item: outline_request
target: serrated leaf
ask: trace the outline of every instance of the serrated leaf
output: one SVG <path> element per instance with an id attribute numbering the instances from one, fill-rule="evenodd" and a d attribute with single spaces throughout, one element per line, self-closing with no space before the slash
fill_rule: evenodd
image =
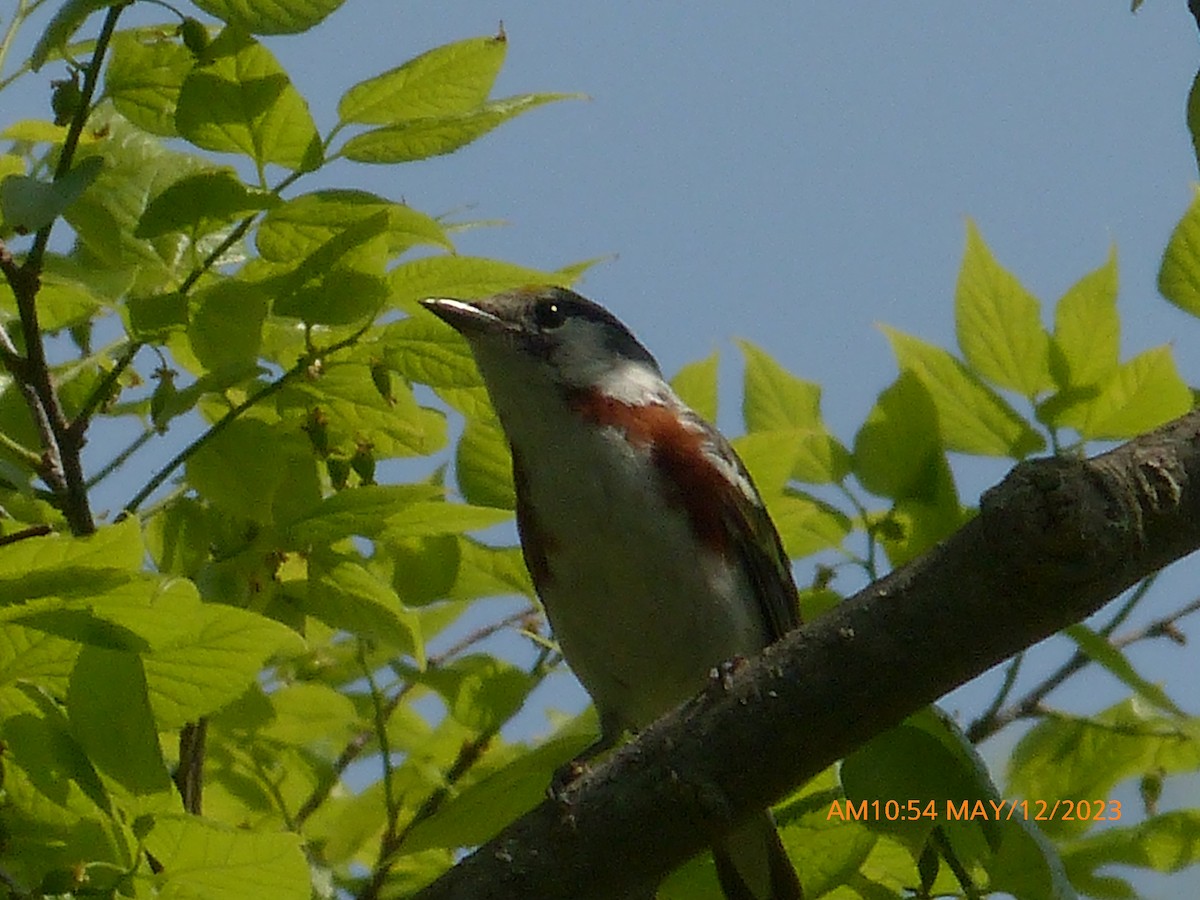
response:
<path id="1" fill-rule="evenodd" d="M 0 211 L 6 224 L 22 233 L 32 233 L 40 230 L 66 211 L 83 193 L 100 173 L 104 163 L 99 157 L 89 156 L 80 160 L 64 177 L 52 182 L 44 182 L 30 176 L 10 174 L 0 184 Z"/>
<path id="2" fill-rule="evenodd" d="M 512 477 L 512 464 L 508 441 L 496 420 L 471 419 L 467 421 L 456 450 L 455 469 L 458 485 L 465 499 L 470 503 L 507 510 L 515 509 L 515 494 Z"/>
<path id="3" fill-rule="evenodd" d="M 269 298 L 254 285 L 234 279 L 227 279 L 212 284 L 193 294 L 187 329 L 190 345 L 197 359 L 209 371 L 216 371 L 233 366 L 252 364 L 256 359 L 261 345 L 263 324 L 268 312 Z"/>
<path id="4" fill-rule="evenodd" d="M 1087 657 L 1102 667 L 1152 705 L 1175 716 L 1184 716 L 1183 711 L 1175 704 L 1161 687 L 1151 683 L 1141 676 L 1122 652 L 1105 638 L 1083 624 L 1076 624 L 1064 629 L 1064 633 L 1073 640 Z"/>
<path id="5" fill-rule="evenodd" d="M 1044 439 L 999 396 L 945 350 L 886 326 L 882 327 L 895 352 L 901 370 L 912 372 L 926 388 L 938 414 L 939 429 L 947 449 L 980 455 L 1005 456 L 1020 459 L 1044 447 Z"/>
<path id="6" fill-rule="evenodd" d="M 215 712 L 237 698 L 253 683 L 268 660 L 277 653 L 299 654 L 305 647 L 299 635 L 280 623 L 255 613 L 219 603 L 202 603 L 193 589 L 176 608 L 182 622 L 180 632 L 168 640 L 160 641 L 143 659 L 150 703 L 160 730 L 171 730 Z"/>
<path id="7" fill-rule="evenodd" d="M 781 539 L 788 558 L 801 558 L 826 549 L 838 547 L 851 531 L 851 522 L 844 513 L 814 498 L 800 492 L 790 490 L 782 494 L 765 496 L 764 501 Z"/>
<path id="8" fill-rule="evenodd" d="M 424 667 L 424 651 L 419 619 L 415 613 L 405 608 L 399 597 L 389 585 L 349 557 L 328 557 L 323 553 L 310 558 L 307 592 L 300 602 L 304 612 L 319 619 L 328 625 L 400 650 L 413 656 L 419 667 Z"/>
<path id="9" fill-rule="evenodd" d="M 162 866 L 163 871 L 158 880 L 157 895 L 164 900 L 184 900 L 202 897 L 212 900 L 234 900 L 253 895 L 258 900 L 309 900 L 311 893 L 309 866 L 302 848 L 302 839 L 299 835 L 278 831 L 258 832 L 226 826 L 197 816 L 183 815 L 159 815 L 145 841 L 146 848 Z"/>
<path id="10" fill-rule="evenodd" d="M 280 202 L 271 192 L 247 186 L 230 170 L 218 170 L 187 176 L 171 184 L 151 200 L 142 214 L 134 233 L 136 237 L 151 238 L 175 231 L 186 231 L 200 235 L 208 233 L 249 213 L 271 208 Z"/>
<path id="11" fill-rule="evenodd" d="M 928 497 L 935 482 L 933 473 L 943 457 L 936 409 L 928 391 L 920 379 L 910 370 L 900 374 L 894 383 L 881 393 L 855 438 L 854 453 L 854 473 L 861 484 L 874 494 L 898 499 Z"/>
<path id="12" fill-rule="evenodd" d="M 76 537 L 56 533 L 19 542 L 0 549 L 0 579 L 32 579 L 45 576 L 69 568 L 81 572 L 121 572 L 133 575 L 140 570 L 144 554 L 140 526 L 136 519 L 131 518 L 119 523 L 102 527 L 87 537 Z M 13 581 L 0 591 L 0 600 L 7 601 L 20 596 L 39 596 L 17 591 Z"/>
<path id="13" fill-rule="evenodd" d="M 53 52 L 61 51 L 90 14 L 96 11 L 115 5 L 118 0 L 66 0 L 57 10 L 51 20 L 46 26 L 30 56 L 29 66 L 32 71 L 37 72 Z"/>
<path id="14" fill-rule="evenodd" d="M 467 39 L 432 49 L 389 71 L 354 85 L 342 97 L 337 107 L 341 122 L 380 125 L 392 124 L 407 119 L 442 116 L 469 112 L 485 103 L 505 58 L 507 40 L 501 35 Z"/>
<path id="15" fill-rule="evenodd" d="M 381 396 L 372 378 L 369 363 L 341 362 L 327 365 L 316 381 L 296 380 L 277 395 L 277 407 L 282 414 L 295 418 L 307 416 L 312 408 L 320 409 L 327 421 L 326 425 L 331 444 L 348 448 L 368 445 L 377 459 L 428 454 L 440 449 L 447 441 L 446 417 L 441 411 L 420 406 L 408 384 L 393 381 L 389 400 Z"/>
<path id="16" fill-rule="evenodd" d="M 159 746 L 156 723 L 151 712 L 142 662 L 136 654 L 85 646 L 80 653 L 71 676 L 67 704 L 72 732 L 86 750 L 93 764 L 135 796 L 166 793 L 172 787 Z"/>
<path id="17" fill-rule="evenodd" d="M 274 0 L 270 3 L 263 3 L 258 0 L 196 0 L 196 5 L 217 18 L 254 34 L 293 34 L 307 31 L 317 25 L 343 4 L 346 0 Z"/>
<path id="18" fill-rule="evenodd" d="M 1175 227 L 1168 241 L 1158 275 L 1158 289 L 1168 301 L 1194 316 L 1200 316 L 1200 193 L 1196 193 L 1189 207 Z"/>
<path id="19" fill-rule="evenodd" d="M 187 461 L 188 483 L 220 509 L 261 524 L 272 523 L 275 513 L 273 505 L 279 492 L 295 490 L 295 485 L 286 484 L 292 461 L 311 460 L 311 455 L 298 434 L 286 434 L 262 421 L 243 418 L 235 421 L 213 437 Z"/>
<path id="20" fill-rule="evenodd" d="M 320 166 L 323 156 L 319 135 L 304 100 L 272 54 L 242 29 L 230 25 L 206 48 L 199 63 L 184 81 L 179 95 L 175 124 L 182 137 L 207 150 L 244 154 L 261 168 L 270 162 L 298 171 L 310 171 Z"/>
<path id="21" fill-rule="evenodd" d="M 718 407 L 718 354 L 714 353 L 704 359 L 684 365 L 670 381 L 672 387 L 682 400 L 708 422 L 716 422 Z"/>
<path id="22" fill-rule="evenodd" d="M 1023 796 L 1030 800 L 1063 798 L 1080 799 L 1108 799 L 1116 785 L 1157 769 L 1166 775 L 1194 770 L 1200 763 L 1200 725 L 1194 717 L 1183 720 L 1157 714 L 1138 698 L 1131 698 L 1087 719 L 1058 716 L 1045 717 L 1021 738 L 1009 759 L 1007 793 Z M 1079 833 L 1090 823 L 1047 818 L 1040 826 L 1051 834 Z"/>
<path id="23" fill-rule="evenodd" d="M 797 378 L 781 366 L 766 352 L 746 341 L 738 340 L 738 344 L 746 359 L 743 399 L 743 418 L 748 431 L 771 431 L 791 428 L 814 429 L 822 427 L 820 415 L 820 387 L 816 383 Z"/>
<path id="24" fill-rule="evenodd" d="M 1056 418 L 1056 423 L 1074 428 L 1085 440 L 1129 438 L 1150 430 L 1192 409 L 1192 393 L 1178 373 L 1170 345 L 1164 345 L 1144 352 L 1123 364 L 1100 385 L 1098 393 L 1062 411 Z"/>
<path id="25" fill-rule="evenodd" d="M 289 532 L 292 540 L 298 543 L 328 543 L 350 536 L 374 537 L 382 531 L 388 518 L 414 503 L 439 499 L 442 492 L 437 486 L 425 484 L 407 484 L 403 485 L 370 485 L 342 491 L 324 499 L 321 503 L 305 515 L 290 524 Z"/>
<path id="26" fill-rule="evenodd" d="M 382 236 L 388 225 L 388 213 L 379 211 L 346 227 L 312 251 L 304 260 L 285 274 L 266 282 L 276 297 L 273 308 L 275 314 L 295 317 L 312 324 L 350 324 L 377 312 L 388 295 L 388 284 L 384 275 L 387 258 L 386 246 Z"/>
<path id="27" fill-rule="evenodd" d="M 1116 307 L 1118 282 L 1117 261 L 1114 247 L 1105 264 L 1084 276 L 1065 293 L 1058 303 L 1055 313 L 1055 329 L 1051 352 L 1051 368 L 1056 381 L 1062 389 L 1096 384 L 1112 373 L 1119 363 L 1119 320 Z"/>
<path id="28" fill-rule="evenodd" d="M 441 225 L 434 219 L 412 208 L 363 191 L 330 189 L 299 196 L 272 209 L 259 224 L 256 234 L 256 245 L 264 258 L 274 262 L 291 262 L 303 258 L 351 226 L 381 212 L 386 215 L 386 224 L 382 233 L 386 234 L 389 254 L 398 254 L 417 244 L 433 244 L 449 250 L 453 248 Z"/>
<path id="29" fill-rule="evenodd" d="M 955 292 L 956 333 L 959 345 L 969 365 L 984 378 L 996 385 L 1016 391 L 1027 397 L 1032 397 L 1052 386 L 1049 368 L 1049 338 L 1041 322 L 1039 302 L 1015 277 L 995 260 L 973 221 L 968 220 L 966 249 Z"/>
<path id="30" fill-rule="evenodd" d="M 1082 885 L 1086 888 L 1096 876 L 1092 874 L 1094 870 L 1115 865 L 1137 867 L 1165 873 L 1177 872 L 1200 861 L 1200 811 L 1193 809 L 1181 809 L 1154 816 L 1130 827 L 1111 827 L 1066 844 L 1063 849 L 1063 861 L 1073 880 L 1086 874 L 1089 880 Z M 1092 896 L 1101 896 L 1097 891 L 1088 890 Z"/>
<path id="31" fill-rule="evenodd" d="M 431 314 L 422 311 L 400 321 L 384 326 L 376 343 L 387 366 L 411 381 L 437 387 L 472 388 L 482 387 L 482 380 L 468 346 L 459 334 Z"/>
<path id="32" fill-rule="evenodd" d="M 486 258 L 442 255 L 429 257 L 402 264 L 391 271 L 390 278 L 392 293 L 390 305 L 434 319 L 431 314 L 417 306 L 417 301 L 431 297 L 476 298 L 531 284 L 539 284 L 569 286 L 568 282 L 553 273 Z"/>
<path id="33" fill-rule="evenodd" d="M 118 111 L 137 126 L 151 133 L 165 137 L 176 137 L 175 112 L 182 83 L 196 60 L 187 48 L 178 43 L 157 38 L 143 39 L 133 32 L 123 32 L 113 35 L 111 55 L 105 70 L 105 94 L 112 100 Z"/>
<path id="34" fill-rule="evenodd" d="M 567 99 L 578 99 L 579 95 L 547 93 L 516 96 L 483 104 L 467 112 L 409 120 L 400 124 L 380 127 L 349 138 L 338 154 L 353 161 L 377 164 L 389 164 L 409 162 L 450 153 L 476 140 L 510 119 L 539 106 Z"/>

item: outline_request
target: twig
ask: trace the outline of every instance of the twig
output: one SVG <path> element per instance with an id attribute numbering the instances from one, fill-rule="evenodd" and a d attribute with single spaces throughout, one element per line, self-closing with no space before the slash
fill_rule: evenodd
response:
<path id="1" fill-rule="evenodd" d="M 120 376 L 131 363 L 142 346 L 141 341 L 132 341 L 84 402 L 68 429 L 73 439 L 80 440 L 86 430 L 91 418 L 95 411 L 108 401 Z"/>
<path id="2" fill-rule="evenodd" d="M 351 739 L 339 754 L 327 776 L 317 785 L 295 815 L 295 826 L 299 827 L 314 813 L 327 798 L 345 770 L 357 759 L 369 744 L 374 734 L 373 727 L 362 730 Z M 526 621 L 537 615 L 536 610 L 530 607 L 472 631 L 445 651 L 428 658 L 427 669 L 436 669 L 482 640 L 502 630 Z M 409 681 L 389 700 L 386 712 L 389 718 L 416 683 Z"/>
<path id="3" fill-rule="evenodd" d="M 1013 722 L 1042 712 L 1042 703 L 1045 697 L 1070 677 L 1090 663 L 1092 659 L 1080 650 L 1076 650 L 1068 660 L 1015 703 L 988 716 L 984 714 L 971 723 L 965 732 L 970 742 L 977 743 L 994 734 Z M 1144 640 L 1166 637 L 1178 642 L 1181 637 L 1175 626 L 1178 621 L 1200 610 L 1200 597 L 1173 612 L 1155 620 L 1140 628 L 1111 641 L 1114 646 L 1119 649 Z"/>
<path id="4" fill-rule="evenodd" d="M 247 410 L 283 389 L 287 384 L 306 373 L 314 359 L 321 358 L 352 345 L 370 328 L 372 323 L 368 322 L 350 336 L 323 349 L 303 355 L 294 366 L 278 378 L 231 409 L 206 432 L 182 450 L 158 471 L 147 483 L 123 508 L 123 515 L 132 515 L 150 495 L 180 466 L 230 425 Z"/>
<path id="5" fill-rule="evenodd" d="M 45 535 L 51 533 L 52 529 L 49 525 L 41 524 L 28 527 L 6 535 L 0 535 L 0 546 L 9 545 L 30 538 Z"/>

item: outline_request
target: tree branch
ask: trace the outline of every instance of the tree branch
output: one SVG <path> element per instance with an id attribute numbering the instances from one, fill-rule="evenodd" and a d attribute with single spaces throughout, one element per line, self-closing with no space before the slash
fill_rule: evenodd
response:
<path id="1" fill-rule="evenodd" d="M 951 538 L 768 649 L 762 656 L 673 712 L 570 786 L 562 803 L 548 801 L 518 820 L 418 895 L 423 900 L 450 898 L 602 898 L 624 896 L 649 885 L 708 845 L 714 836 L 787 794 L 868 739 L 1004 659 L 1087 616 L 1152 572 L 1200 547 L 1200 412 L 1195 412 L 1095 459 L 1052 458 L 1021 463 L 982 498 L 980 514 Z"/>

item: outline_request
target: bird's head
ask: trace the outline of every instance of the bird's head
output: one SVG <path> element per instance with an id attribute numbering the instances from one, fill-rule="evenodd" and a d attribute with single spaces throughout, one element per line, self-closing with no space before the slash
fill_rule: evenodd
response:
<path id="1" fill-rule="evenodd" d="M 668 390 L 653 356 L 616 317 L 600 306 L 568 289 L 552 286 L 533 286 L 474 300 L 439 298 L 423 300 L 423 305 L 463 335 L 468 342 L 493 399 L 504 417 L 504 407 L 517 403 L 544 404 L 552 401 L 548 393 L 564 400 L 580 393 L 593 393 L 634 406 L 660 402 Z"/>

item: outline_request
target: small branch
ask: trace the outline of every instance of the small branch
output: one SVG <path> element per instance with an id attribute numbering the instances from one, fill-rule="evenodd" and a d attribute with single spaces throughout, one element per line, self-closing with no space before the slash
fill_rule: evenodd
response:
<path id="1" fill-rule="evenodd" d="M 304 376 L 314 359 L 323 357 L 355 344 L 373 324 L 369 322 L 348 337 L 320 351 L 305 355 L 290 369 L 275 381 L 267 385 L 230 410 L 207 431 L 181 451 L 157 472 L 150 480 L 123 508 L 123 515 L 132 515 L 150 495 L 169 478 L 172 473 L 250 408 L 278 392 L 296 378 Z"/>
<path id="2" fill-rule="evenodd" d="M 140 341 L 134 341 L 129 344 L 110 370 L 87 398 L 67 429 L 73 441 L 81 441 L 93 414 L 110 399 L 117 382 L 143 345 Z"/>
<path id="3" fill-rule="evenodd" d="M 313 792 L 300 807 L 294 819 L 296 828 L 300 827 L 320 806 L 327 798 L 345 770 L 357 759 L 369 744 L 374 734 L 374 729 L 368 728 L 362 730 L 349 741 L 336 759 L 328 776 L 314 788 Z M 532 606 L 472 631 L 446 650 L 429 658 L 427 668 L 436 669 L 484 639 L 502 630 L 528 621 L 539 614 Z M 415 682 L 408 682 L 390 700 L 386 711 L 388 719 L 414 686 Z"/>
<path id="4" fill-rule="evenodd" d="M 140 434 L 124 449 L 88 479 L 86 487 L 90 490 L 118 469 L 131 457 L 154 437 L 158 434 L 152 429 L 146 429 Z"/>
<path id="5" fill-rule="evenodd" d="M 175 775 L 175 781 L 181 796 L 185 810 L 194 815 L 202 815 L 203 771 L 208 720 L 204 716 L 196 722 L 186 724 L 181 730 L 179 740 L 179 765 Z"/>
<path id="6" fill-rule="evenodd" d="M 0 535 L 0 546 L 10 545 L 29 538 L 46 535 L 52 532 L 52 528 L 48 525 L 40 524 L 28 527 L 6 535 Z"/>
<path id="7" fill-rule="evenodd" d="M 970 724 L 965 732 L 970 742 L 977 743 L 993 735 L 1015 721 L 1044 713 L 1043 702 L 1050 693 L 1092 662 L 1091 658 L 1081 650 L 1076 650 L 1062 665 L 1007 708 L 990 709 Z M 1178 641 L 1179 634 L 1175 627 L 1180 620 L 1200 610 L 1200 597 L 1177 610 L 1125 635 L 1110 641 L 1114 647 L 1121 649 L 1137 642 L 1162 637 Z M 1134 591 L 1135 596 L 1151 578 L 1147 579 Z"/>

